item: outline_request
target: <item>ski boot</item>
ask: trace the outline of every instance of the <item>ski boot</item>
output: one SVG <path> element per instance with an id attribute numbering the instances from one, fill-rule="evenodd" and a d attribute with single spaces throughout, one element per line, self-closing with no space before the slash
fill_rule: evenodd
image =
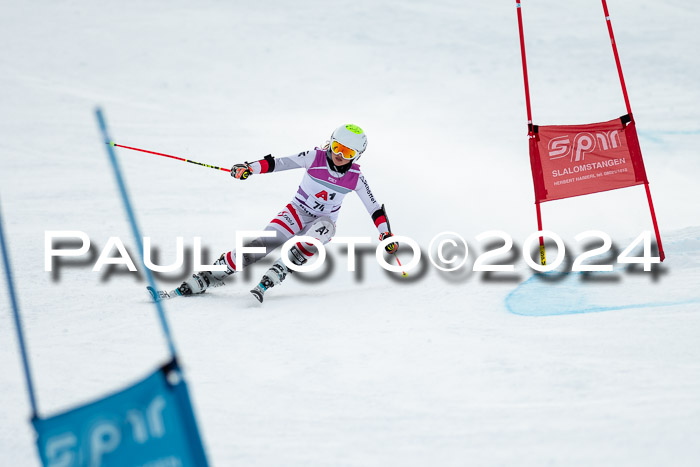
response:
<path id="1" fill-rule="evenodd" d="M 217 265 L 226 265 L 226 271 L 205 271 L 194 273 L 187 279 L 176 289 L 180 295 L 191 295 L 204 293 L 210 287 L 218 287 L 226 284 L 223 280 L 237 272 L 230 269 L 225 259 L 225 253 L 224 253 L 212 264 Z"/>
<path id="2" fill-rule="evenodd" d="M 287 275 L 293 273 L 294 271 L 288 268 L 280 258 L 273 264 L 263 276 L 261 280 L 254 288 L 250 290 L 251 294 L 261 303 L 263 302 L 264 294 L 268 289 L 277 285 L 284 281 Z M 295 245 L 289 251 L 289 257 L 292 263 L 298 266 L 300 266 L 306 263 L 307 259 Z"/>

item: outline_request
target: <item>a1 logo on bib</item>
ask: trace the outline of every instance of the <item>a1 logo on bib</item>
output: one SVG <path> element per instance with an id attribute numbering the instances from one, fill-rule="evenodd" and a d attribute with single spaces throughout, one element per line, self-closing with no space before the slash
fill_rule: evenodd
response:
<path id="1" fill-rule="evenodd" d="M 331 193 L 329 194 L 326 190 L 322 190 L 322 191 L 316 194 L 315 195 L 316 198 L 320 198 L 324 200 L 324 201 L 333 200 L 335 197 L 336 193 Z"/>

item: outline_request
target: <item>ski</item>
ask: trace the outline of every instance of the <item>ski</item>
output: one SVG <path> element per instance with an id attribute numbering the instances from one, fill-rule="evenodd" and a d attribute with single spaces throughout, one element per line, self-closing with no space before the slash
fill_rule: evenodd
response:
<path id="1" fill-rule="evenodd" d="M 151 297 L 154 301 L 161 301 L 178 297 L 182 295 L 177 288 L 169 291 L 165 290 L 156 290 L 149 286 L 146 286 L 147 289 Z"/>

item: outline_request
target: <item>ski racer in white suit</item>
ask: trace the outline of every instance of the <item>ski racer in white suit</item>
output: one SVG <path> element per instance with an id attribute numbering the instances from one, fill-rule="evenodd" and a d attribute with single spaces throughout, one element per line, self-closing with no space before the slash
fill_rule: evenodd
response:
<path id="1" fill-rule="evenodd" d="M 202 294 L 208 287 L 223 285 L 225 278 L 262 258 L 294 236 L 303 235 L 314 237 L 324 244 L 328 243 L 335 233 L 335 223 L 345 196 L 353 191 L 357 193 L 370 214 L 379 233 L 380 241 L 393 236 L 389 229 L 384 210 L 373 195 L 357 161 L 368 146 L 366 135 L 360 127 L 348 123 L 335 130 L 326 146 L 287 157 L 275 158 L 270 155 L 259 161 L 234 165 L 230 173 L 236 179 L 245 180 L 254 174 L 262 174 L 302 168 L 306 171 L 294 197 L 263 230 L 276 232 L 276 237 L 259 237 L 246 245 L 265 247 L 265 253 L 242 253 L 242 264 L 236 264 L 235 249 L 223 254 L 214 264 L 227 266 L 225 271 L 206 271 L 192 274 L 177 290 L 180 295 Z M 274 263 L 251 292 L 261 303 L 266 290 L 281 283 L 290 271 L 280 258 Z M 316 248 L 309 242 L 297 242 L 289 251 L 289 258 L 295 265 L 302 265 L 316 253 Z M 386 246 L 386 252 L 395 253 L 399 243 L 393 242 Z"/>

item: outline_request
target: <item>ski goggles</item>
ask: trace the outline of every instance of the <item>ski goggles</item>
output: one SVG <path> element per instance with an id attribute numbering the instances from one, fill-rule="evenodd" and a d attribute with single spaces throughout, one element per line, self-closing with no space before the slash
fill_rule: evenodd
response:
<path id="1" fill-rule="evenodd" d="M 355 150 L 348 147 L 338 142 L 339 141 L 332 140 L 330 144 L 331 151 L 335 154 L 341 156 L 345 159 L 349 160 L 353 159 L 357 156 L 357 152 Z"/>

